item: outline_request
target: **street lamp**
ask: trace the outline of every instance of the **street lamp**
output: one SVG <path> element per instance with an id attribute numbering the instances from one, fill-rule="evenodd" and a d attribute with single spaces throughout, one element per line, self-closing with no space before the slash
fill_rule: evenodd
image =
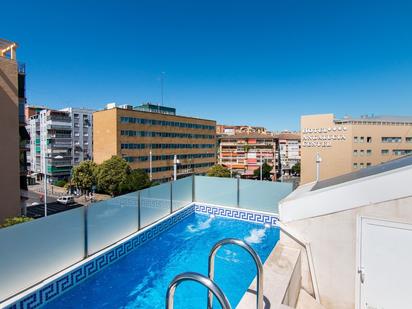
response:
<path id="1" fill-rule="evenodd" d="M 319 153 L 317 153 L 316 158 L 316 182 L 318 182 L 320 178 L 320 164 L 322 161 L 322 159 Z"/>
<path id="2" fill-rule="evenodd" d="M 47 176 L 46 165 L 46 161 L 47 157 L 45 152 L 44 159 L 44 216 L 47 217 Z M 59 155 L 58 155 L 53 158 L 55 159 L 63 159 L 63 156 Z"/>
<path id="3" fill-rule="evenodd" d="M 173 173 L 174 177 L 173 176 L 174 180 L 177 180 L 177 164 L 180 164 L 180 160 L 177 159 L 177 155 L 174 155 L 174 175 Z"/>

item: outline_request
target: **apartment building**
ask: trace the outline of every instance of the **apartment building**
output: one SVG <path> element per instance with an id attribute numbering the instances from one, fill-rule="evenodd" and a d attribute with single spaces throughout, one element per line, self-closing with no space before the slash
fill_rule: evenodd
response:
<path id="1" fill-rule="evenodd" d="M 278 158 L 279 154 L 278 149 L 278 139 L 274 136 L 270 134 L 265 134 L 254 133 L 250 134 L 238 134 L 220 135 L 218 145 L 218 160 L 219 164 L 226 166 L 234 172 L 245 178 L 254 178 L 254 171 L 259 168 L 261 164 L 265 162 L 273 167 L 272 172 L 273 180 L 276 180 L 278 176 Z"/>
<path id="2" fill-rule="evenodd" d="M 300 134 L 293 132 L 282 132 L 274 135 L 278 139 L 279 147 L 280 169 L 280 174 L 283 176 L 292 176 L 292 168 L 295 164 L 300 163 L 301 158 L 300 151 L 301 146 L 300 139 Z"/>
<path id="3" fill-rule="evenodd" d="M 143 169 L 156 181 L 166 181 L 172 178 L 174 165 L 174 154 L 179 162 L 177 169 L 178 176 L 193 174 L 204 174 L 216 161 L 216 122 L 212 120 L 202 119 L 177 115 L 174 108 L 149 104 L 135 107 L 128 105 L 117 107 L 112 103 L 104 110 L 98 111 L 93 114 L 93 158 L 96 163 L 101 163 L 115 155 L 122 157 L 128 162 L 133 169 Z"/>
<path id="4" fill-rule="evenodd" d="M 73 108 L 68 108 L 61 110 L 42 109 L 36 114 L 30 117 L 27 127 L 30 133 L 30 168 L 31 172 L 43 175 L 45 171 L 50 182 L 54 182 L 60 179 L 67 179 L 70 175 L 72 167 L 84 160 L 92 159 L 92 116 L 93 110 Z"/>
<path id="5" fill-rule="evenodd" d="M 317 180 L 317 165 L 319 168 L 319 180 L 330 178 L 375 165 L 412 153 L 412 117 L 394 116 L 363 116 L 359 118 L 346 117 L 338 120 L 333 114 L 325 114 L 321 115 L 301 116 L 301 133 L 302 145 L 301 154 L 302 158 L 301 179 L 302 184 Z"/>
<path id="6" fill-rule="evenodd" d="M 1 172 L 0 183 L 1 200 L 0 209 L 0 225 L 6 217 L 20 216 L 20 177 L 25 175 L 25 170 L 24 166 L 20 166 L 20 156 L 22 151 L 24 156 L 24 149 L 20 149 L 20 133 L 19 114 L 21 101 L 21 78 L 19 72 L 20 66 L 16 59 L 16 54 L 17 44 L 13 42 L 2 39 L 0 39 L 0 103 L 1 107 L 0 118 L 0 138 L 2 143 L 0 154 L 0 168 Z"/>
<path id="7" fill-rule="evenodd" d="M 71 117 L 72 121 L 71 125 L 72 129 L 72 165 L 75 166 L 80 162 L 86 160 L 92 160 L 93 150 L 93 130 L 92 126 L 93 122 L 93 114 L 94 110 L 88 109 L 78 108 L 74 108 L 70 107 L 61 110 L 69 113 Z"/>

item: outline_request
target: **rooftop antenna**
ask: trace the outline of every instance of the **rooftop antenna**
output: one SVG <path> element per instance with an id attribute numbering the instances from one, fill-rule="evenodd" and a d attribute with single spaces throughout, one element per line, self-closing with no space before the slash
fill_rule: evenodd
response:
<path id="1" fill-rule="evenodd" d="M 161 72 L 161 79 L 160 77 L 161 85 L 161 106 L 163 106 L 164 100 L 164 80 L 165 72 Z"/>

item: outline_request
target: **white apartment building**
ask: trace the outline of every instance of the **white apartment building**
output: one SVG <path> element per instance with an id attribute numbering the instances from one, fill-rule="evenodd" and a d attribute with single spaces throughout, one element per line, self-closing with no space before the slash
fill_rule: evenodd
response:
<path id="1" fill-rule="evenodd" d="M 301 158 L 300 152 L 301 144 L 300 139 L 300 135 L 293 133 L 286 132 L 275 135 L 278 139 L 279 147 L 280 163 L 281 175 L 285 175 L 288 176 L 292 174 L 291 170 L 294 165 L 300 162 Z"/>
<path id="2" fill-rule="evenodd" d="M 85 109 L 75 108 L 70 107 L 61 110 L 70 113 L 71 117 L 72 127 L 72 138 L 73 144 L 72 151 L 73 165 L 76 165 L 80 162 L 86 160 L 91 160 L 93 152 L 93 142 L 92 135 L 93 129 L 92 125 L 93 121 L 93 114 L 94 110 L 89 109 Z"/>
<path id="3" fill-rule="evenodd" d="M 51 183 L 60 179 L 67 179 L 70 175 L 72 167 L 84 160 L 92 159 L 92 118 L 93 110 L 72 108 L 67 108 L 59 111 L 44 109 L 37 114 L 30 117 L 28 121 L 27 129 L 30 135 L 30 154 L 28 160 L 30 163 L 30 169 L 32 173 L 46 173 Z"/>

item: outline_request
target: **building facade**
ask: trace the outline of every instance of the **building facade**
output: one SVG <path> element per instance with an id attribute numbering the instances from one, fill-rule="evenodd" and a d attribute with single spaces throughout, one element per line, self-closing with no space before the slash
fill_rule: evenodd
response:
<path id="1" fill-rule="evenodd" d="M 176 154 L 179 161 L 177 168 L 177 174 L 181 176 L 194 173 L 199 174 L 205 173 L 216 161 L 216 121 L 175 115 L 175 109 L 149 104 L 137 107 L 128 106 L 116 107 L 113 104 L 107 109 L 93 113 L 93 157 L 95 162 L 99 164 L 115 155 L 119 156 L 125 159 L 133 169 L 144 169 L 156 181 L 167 181 L 173 176 L 174 158 Z"/>
<path id="2" fill-rule="evenodd" d="M 283 132 L 275 135 L 278 140 L 279 146 L 280 170 L 280 176 L 291 176 L 293 173 L 291 168 L 300 162 L 301 158 L 300 150 L 301 152 L 300 133 Z"/>
<path id="3" fill-rule="evenodd" d="M 0 104 L 1 108 L 0 117 L 0 137 L 2 144 L 0 154 L 0 169 L 2 174 L 0 178 L 0 190 L 1 194 L 0 215 L 0 225 L 5 218 L 21 215 L 20 200 L 20 180 L 25 177 L 25 165 L 20 165 L 20 161 L 24 162 L 25 151 L 24 147 L 20 147 L 20 141 L 24 142 L 20 126 L 20 112 L 24 97 L 22 86 L 21 67 L 16 59 L 16 54 L 17 44 L 6 40 L 0 39 Z"/>
<path id="4" fill-rule="evenodd" d="M 242 177 L 247 178 L 254 178 L 254 171 L 259 168 L 261 164 L 266 163 L 273 167 L 272 172 L 273 180 L 276 180 L 278 176 L 278 159 L 279 155 L 278 148 L 278 141 L 276 137 L 270 134 L 260 134 L 256 133 L 252 134 L 239 134 L 219 135 L 218 151 L 218 163 L 225 166 Z"/>
<path id="5" fill-rule="evenodd" d="M 412 153 L 412 117 L 388 116 L 365 116 L 358 118 L 346 117 L 338 120 L 332 113 L 331 114 L 301 116 L 301 135 L 302 145 L 301 154 L 302 158 L 301 179 L 302 184 L 317 180 L 317 166 L 319 166 L 319 180 L 330 178 L 375 165 Z M 320 160 L 316 160 L 319 155 Z"/>
<path id="6" fill-rule="evenodd" d="M 65 179 L 69 178 L 72 167 L 84 160 L 88 160 L 92 159 L 92 110 L 72 108 L 68 108 L 59 111 L 55 110 L 43 109 L 36 114 L 30 117 L 27 128 L 30 133 L 30 172 L 42 174 L 46 173 L 50 182 L 54 182 L 60 179 Z"/>

